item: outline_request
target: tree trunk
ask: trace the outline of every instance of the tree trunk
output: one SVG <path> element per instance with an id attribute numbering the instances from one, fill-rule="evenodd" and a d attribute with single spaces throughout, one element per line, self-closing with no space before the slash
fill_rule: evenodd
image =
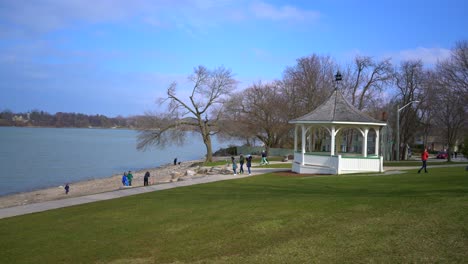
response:
<path id="1" fill-rule="evenodd" d="M 203 140 L 206 147 L 206 157 L 205 162 L 212 162 L 213 160 L 212 144 L 210 135 L 203 135 Z"/>

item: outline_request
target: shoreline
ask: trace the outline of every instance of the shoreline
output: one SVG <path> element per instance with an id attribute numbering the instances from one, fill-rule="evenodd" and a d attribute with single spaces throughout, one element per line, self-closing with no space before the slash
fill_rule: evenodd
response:
<path id="1" fill-rule="evenodd" d="M 149 181 L 150 185 L 161 184 L 171 182 L 174 173 L 182 177 L 187 170 L 194 169 L 197 167 L 192 168 L 191 166 L 196 163 L 201 162 L 201 160 L 195 160 L 193 161 L 187 161 L 183 162 L 178 165 L 168 164 L 158 167 L 139 170 L 132 173 L 134 177 L 133 178 L 132 187 L 124 187 L 122 184 L 122 174 L 114 174 L 108 177 L 75 182 L 73 183 L 69 183 L 70 189 L 69 195 L 65 194 L 64 186 L 59 186 L 40 189 L 32 191 L 10 194 L 0 197 L 0 209 L 16 206 L 25 205 L 48 201 L 76 197 L 113 191 L 117 190 L 143 186 L 143 178 L 146 171 L 150 171 L 150 175 Z"/>

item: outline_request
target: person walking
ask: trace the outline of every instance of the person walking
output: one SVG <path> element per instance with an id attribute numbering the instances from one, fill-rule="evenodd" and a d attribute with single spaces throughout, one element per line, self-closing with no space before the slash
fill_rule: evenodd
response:
<path id="1" fill-rule="evenodd" d="M 239 174 L 243 174 L 244 172 L 243 166 L 245 161 L 245 159 L 243 155 L 244 154 L 240 154 L 239 160 L 240 168 L 239 170 Z"/>
<path id="2" fill-rule="evenodd" d="M 128 181 L 128 186 L 132 186 L 133 175 L 132 175 L 131 171 L 128 171 L 127 177 Z"/>
<path id="3" fill-rule="evenodd" d="M 149 171 L 147 171 L 144 176 L 144 186 L 149 186 L 148 180 L 149 180 L 150 175 Z"/>
<path id="4" fill-rule="evenodd" d="M 122 177 L 122 182 L 123 186 L 127 186 L 128 185 L 128 181 L 127 174 L 125 171 Z"/>
<path id="5" fill-rule="evenodd" d="M 421 155 L 422 165 L 422 166 L 418 171 L 419 174 L 423 168 L 426 174 L 428 172 L 427 169 L 427 160 L 429 156 L 429 154 L 426 147 Z"/>
<path id="6" fill-rule="evenodd" d="M 246 159 L 246 164 L 248 171 L 248 175 L 251 175 L 251 170 L 252 156 L 249 154 Z"/>
<path id="7" fill-rule="evenodd" d="M 67 194 L 68 195 L 70 188 L 69 184 L 67 183 L 64 188 L 65 190 L 65 194 Z"/>
<path id="8" fill-rule="evenodd" d="M 263 150 L 261 156 L 262 157 L 261 160 L 260 165 L 268 165 L 269 163 L 267 159 L 267 154 L 265 150 Z"/>
<path id="9" fill-rule="evenodd" d="M 232 163 L 232 168 L 235 176 L 236 174 L 237 176 L 237 166 L 236 161 L 234 157 L 234 156 L 231 157 Z"/>

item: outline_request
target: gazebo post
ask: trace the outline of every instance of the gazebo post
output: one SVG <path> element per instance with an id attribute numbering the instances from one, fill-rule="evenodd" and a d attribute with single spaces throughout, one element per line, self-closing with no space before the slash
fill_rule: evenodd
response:
<path id="1" fill-rule="evenodd" d="M 330 134 L 331 138 L 330 151 L 330 156 L 334 156 L 335 154 L 335 126 L 331 126 Z"/>
<path id="2" fill-rule="evenodd" d="M 295 126 L 294 137 L 294 152 L 297 152 L 297 139 L 298 125 Z"/>
<path id="3" fill-rule="evenodd" d="M 375 134 L 376 132 L 376 137 L 375 142 L 376 140 L 375 147 L 375 155 L 380 156 L 379 153 L 380 138 L 379 134 L 380 130 L 376 130 L 374 127 Z"/>
<path id="4" fill-rule="evenodd" d="M 306 130 L 304 125 L 301 125 L 302 134 L 301 137 L 302 135 L 301 146 L 301 164 L 304 165 L 305 163 L 304 158 L 305 160 L 305 136 Z"/>
<path id="5" fill-rule="evenodd" d="M 366 127 L 365 129 L 364 127 L 363 140 L 363 148 L 362 153 L 363 157 L 367 157 L 367 139 L 369 130 L 370 129 Z"/>

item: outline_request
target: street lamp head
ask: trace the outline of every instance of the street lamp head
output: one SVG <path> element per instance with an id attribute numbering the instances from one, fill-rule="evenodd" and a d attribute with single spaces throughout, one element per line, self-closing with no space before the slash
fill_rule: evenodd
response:
<path id="1" fill-rule="evenodd" d="M 340 72 L 341 71 L 337 71 L 336 75 L 335 76 L 335 81 L 337 81 L 337 82 L 342 80 L 342 76 Z"/>
<path id="2" fill-rule="evenodd" d="M 421 101 L 415 100 L 413 101 L 411 101 L 402 107 L 401 108 L 397 108 L 397 113 L 413 103 L 418 103 Z M 397 107 L 399 107 L 398 104 Z"/>

